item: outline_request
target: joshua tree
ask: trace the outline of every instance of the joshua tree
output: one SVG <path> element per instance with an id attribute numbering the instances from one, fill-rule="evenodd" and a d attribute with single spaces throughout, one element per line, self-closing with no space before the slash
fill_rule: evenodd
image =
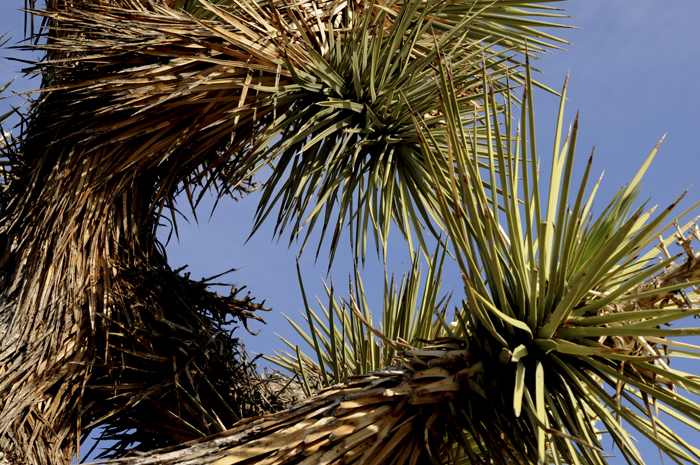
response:
<path id="1" fill-rule="evenodd" d="M 175 448 L 117 460 L 111 463 L 140 465 L 214 463 L 218 465 L 242 464 L 563 463 L 606 463 L 599 435 L 606 430 L 628 463 L 643 463 L 629 431 L 644 435 L 677 463 L 700 463 L 700 451 L 658 418 L 658 409 L 696 429 L 700 428 L 700 406 L 679 389 L 700 393 L 698 379 L 668 366 L 675 355 L 698 357 L 700 348 L 677 338 L 700 334 L 700 328 L 666 328 L 662 326 L 700 313 L 696 307 L 700 256 L 689 247 L 693 239 L 700 240 L 700 230 L 693 220 L 683 225 L 668 216 L 677 202 L 657 215 L 633 206 L 642 177 L 657 152 L 657 145 L 632 181 L 620 190 L 599 218 L 593 219 L 590 211 L 595 192 L 586 195 L 590 161 L 577 187 L 572 172 L 578 128 L 577 120 L 562 145 L 561 116 L 555 141 L 549 196 L 540 196 L 535 149 L 524 136 L 533 129 L 532 85 L 528 76 L 522 101 L 519 131 L 514 125 L 512 96 L 506 97 L 504 118 L 493 113 L 497 100 L 494 93 L 484 104 L 486 140 L 480 141 L 473 128 L 463 127 L 457 109 L 457 92 L 451 74 L 438 61 L 442 106 L 446 138 L 442 144 L 419 115 L 414 120 L 433 181 L 452 183 L 452 192 L 440 197 L 440 213 L 463 276 L 465 296 L 450 325 L 439 312 L 432 326 L 439 275 L 427 280 L 423 299 L 416 299 L 415 274 L 401 286 L 404 291 L 385 300 L 383 333 L 372 327 L 361 304 L 353 297 L 339 303 L 329 289 L 328 326 L 309 325 L 317 348 L 321 339 L 327 351 L 318 349 L 319 366 L 298 353 L 278 360 L 308 380 L 307 367 L 320 374 L 326 387 L 292 408 L 278 413 L 242 421 L 221 434 Z M 670 229 L 675 233 L 658 245 L 663 252 L 676 240 L 683 252 L 655 263 L 656 248 L 644 251 Z M 485 141 L 490 163 L 481 169 L 473 157 L 479 143 Z M 441 157 L 454 161 L 455 173 L 439 171 Z M 429 269 L 440 270 L 440 257 L 436 254 Z M 322 322 L 309 309 L 309 321 Z M 364 340 L 365 329 L 377 337 Z M 491 178 L 487 188 L 481 179 Z M 562 115 L 566 89 L 562 93 Z"/>
<path id="2" fill-rule="evenodd" d="M 39 96 L 24 119 L 21 137 L 3 146 L 11 168 L 5 172 L 0 215 L 1 272 L 0 277 L 0 448 L 6 461 L 35 464 L 66 463 L 75 454 L 80 438 L 98 424 L 106 422 L 114 433 L 135 429 L 144 449 L 177 444 L 241 418 L 282 410 L 295 403 L 302 391 L 289 379 L 261 378 L 225 325 L 233 320 L 245 324 L 262 306 L 234 292 L 226 298 L 207 291 L 207 282 L 196 282 L 170 269 L 154 232 L 164 212 L 175 212 L 174 196 L 187 195 L 193 207 L 204 189 L 237 196 L 254 188 L 250 177 L 267 162 L 277 164 L 260 206 L 259 222 L 277 205 L 279 230 L 328 218 L 339 204 L 332 251 L 346 220 L 358 229 L 357 254 L 362 256 L 366 232 L 375 223 L 380 241 L 386 241 L 389 222 L 395 220 L 409 239 L 413 229 L 425 249 L 420 227 L 444 226 L 439 202 L 452 192 L 449 176 L 455 165 L 447 156 L 431 162 L 423 150 L 439 150 L 448 141 L 438 82 L 438 64 L 447 63 L 456 88 L 459 124 L 482 121 L 486 74 L 498 93 L 507 90 L 507 80 L 523 82 L 517 58 L 528 42 L 531 52 L 544 51 L 552 38 L 532 28 L 549 24 L 535 18 L 555 15 L 545 2 L 310 2 L 306 3 L 100 0 L 49 0 L 44 10 L 31 12 L 44 19 L 38 47 L 47 57 L 32 69 L 43 77 Z M 435 135 L 425 147 L 416 118 Z M 490 130 L 479 122 L 473 136 L 483 140 Z M 218 409 L 214 418 L 202 405 Z M 489 155 L 486 146 L 473 155 Z"/>
<path id="3" fill-rule="evenodd" d="M 434 255 L 422 299 L 418 297 L 415 268 L 397 296 L 388 286 L 381 331 L 374 329 L 363 299 L 361 279 L 348 301 L 336 302 L 331 287 L 325 327 L 305 302 L 318 365 L 298 352 L 272 360 L 300 375 L 311 398 L 283 412 L 239 423 L 225 433 L 180 448 L 117 461 L 136 464 L 239 463 L 606 463 L 599 434 L 608 432 L 628 463 L 643 463 L 631 433 L 644 435 L 677 463 L 699 463 L 700 451 L 659 419 L 658 409 L 695 429 L 700 429 L 700 407 L 691 396 L 700 393 L 697 377 L 669 367 L 674 356 L 698 358 L 700 347 L 677 338 L 700 335 L 700 328 L 664 328 L 675 321 L 696 316 L 700 256 L 689 245 L 700 237 L 696 219 L 682 225 L 678 221 L 699 204 L 674 218 L 669 216 L 682 197 L 653 218 L 654 209 L 633 208 L 641 179 L 657 152 L 657 145 L 630 184 L 621 189 L 598 219 L 590 213 L 596 190 L 586 196 L 592 156 L 577 189 L 572 172 L 578 129 L 578 117 L 562 145 L 562 118 L 567 86 L 563 89 L 548 196 L 541 195 L 535 145 L 531 79 L 528 73 L 521 103 L 520 128 L 514 129 L 513 99 L 508 91 L 500 118 L 494 89 L 484 74 L 482 88 L 491 92 L 483 106 L 485 119 L 469 127 L 457 111 L 460 90 L 449 67 L 438 58 L 441 126 L 430 128 L 420 113 L 411 113 L 434 187 L 448 186 L 449 192 L 438 193 L 438 218 L 449 235 L 464 281 L 465 297 L 449 325 L 436 299 L 443 256 Z M 312 370 L 325 389 L 312 394 L 308 372 Z M 488 164 L 478 165 L 479 144 L 484 144 Z M 682 252 L 672 257 L 667 249 L 674 241 Z M 454 170 L 444 169 L 445 158 Z"/>
<path id="4" fill-rule="evenodd" d="M 34 67 L 45 80 L 19 140 L 3 147 L 11 164 L 2 196 L 2 256 L 0 326 L 0 448 L 7 463 L 67 463 L 82 435 L 101 422 L 115 435 L 135 427 L 143 448 L 173 447 L 115 460 L 128 464 L 455 463 L 605 463 L 598 435 L 605 429 L 630 463 L 642 463 L 626 428 L 637 430 L 678 462 L 700 463 L 700 452 L 658 419 L 657 408 L 700 430 L 700 407 L 675 387 L 698 394 L 698 380 L 668 366 L 676 354 L 697 357 L 700 348 L 675 339 L 700 333 L 700 329 L 661 326 L 700 313 L 694 306 L 700 266 L 689 242 L 700 234 L 693 222 L 682 224 L 669 218 L 671 207 L 656 216 L 632 205 L 656 148 L 631 183 L 622 188 L 599 218 L 590 215 L 593 194 L 585 195 L 591 164 L 576 190 L 572 169 L 578 129 L 577 121 L 563 143 L 560 115 L 548 195 L 540 195 L 530 69 L 518 62 L 519 52 L 547 47 L 530 26 L 546 26 L 518 7 L 531 7 L 544 17 L 551 12 L 538 2 L 474 2 L 340 3 L 76 1 L 52 0 L 43 11 L 47 59 Z M 325 223 L 337 213 L 331 251 L 346 223 L 354 227 L 357 259 L 363 258 L 366 232 L 376 226 L 378 244 L 385 246 L 389 222 L 394 220 L 417 249 L 428 252 L 422 229 L 447 231 L 448 239 L 432 260 L 422 299 L 416 270 L 396 295 L 389 287 L 382 326 L 375 330 L 363 300 L 359 278 L 348 301 L 338 301 L 330 289 L 327 326 L 306 306 L 317 365 L 299 351 L 276 359 L 303 381 L 262 378 L 225 326 L 232 318 L 243 324 L 262 306 L 235 293 L 224 299 L 168 267 L 154 230 L 181 193 L 194 205 L 204 189 L 240 196 L 253 188 L 250 178 L 265 163 L 276 164 L 259 208 L 259 223 L 279 206 L 278 230 Z M 448 321 L 447 301 L 438 299 L 439 268 L 448 251 L 460 263 L 465 295 Z M 661 242 L 663 252 L 676 240 L 684 252 L 655 263 L 655 251 L 645 250 L 670 228 L 677 234 Z M 182 444 L 193 436 L 220 433 Z"/>

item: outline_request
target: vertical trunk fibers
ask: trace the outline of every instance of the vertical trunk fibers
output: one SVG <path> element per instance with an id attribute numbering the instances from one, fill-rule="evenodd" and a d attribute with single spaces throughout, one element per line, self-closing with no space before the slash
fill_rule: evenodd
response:
<path id="1" fill-rule="evenodd" d="M 178 385 L 188 386 L 195 396 L 203 376 L 207 376 L 236 408 L 239 416 L 255 415 L 289 405 L 267 390 L 245 359 L 234 357 L 241 347 L 222 327 L 227 322 L 245 322 L 259 306 L 248 298 L 222 297 L 208 292 L 204 283 L 191 281 L 169 269 L 155 241 L 155 219 L 150 210 L 155 182 L 147 175 L 129 172 L 107 180 L 103 161 L 111 155 L 106 148 L 94 151 L 72 147 L 61 150 L 43 135 L 33 138 L 30 131 L 25 146 L 26 153 L 37 154 L 22 176 L 12 182 L 12 198 L 3 209 L 2 234 L 5 243 L 0 324 L 0 449 L 22 464 L 68 463 L 75 453 L 81 431 L 92 422 L 115 415 L 123 430 L 148 427 L 153 433 L 135 437 L 147 448 L 167 445 L 198 437 L 180 423 Z M 158 423 L 173 423 L 173 431 L 157 434 Z M 222 417 L 230 425 L 236 419 Z M 266 405 L 261 398 L 271 398 Z"/>
<path id="2" fill-rule="evenodd" d="M 48 19 L 47 61 L 36 66 L 44 78 L 42 95 L 30 112 L 0 209 L 0 453 L 13 464 L 68 464 L 76 452 L 82 434 L 101 421 L 111 422 L 114 431 L 138 430 L 127 439 L 141 442 L 146 449 L 179 443 L 199 436 L 182 422 L 198 415 L 181 407 L 183 391 L 205 404 L 216 397 L 211 388 L 203 389 L 205 378 L 236 410 L 220 417 L 228 426 L 241 416 L 257 415 L 287 407 L 295 398 L 293 391 L 281 391 L 282 384 L 267 385 L 243 355 L 245 350 L 224 326 L 232 322 L 245 323 L 260 306 L 247 297 L 222 297 L 207 291 L 205 283 L 190 280 L 171 270 L 155 237 L 159 214 L 184 184 L 189 189 L 231 168 L 228 152 L 233 127 L 248 134 L 264 115 L 256 116 L 251 104 L 232 117 L 231 110 L 251 102 L 254 96 L 246 96 L 251 67 L 232 67 L 213 58 L 224 48 L 254 64 L 260 75 L 270 67 L 229 43 L 189 17 L 157 5 L 128 1 L 77 2 L 52 0 L 40 14 Z M 223 75 L 228 79 L 229 89 L 207 83 Z"/>
<path id="3" fill-rule="evenodd" d="M 71 460 L 77 444 L 85 389 L 99 349 L 108 357 L 110 340 L 102 338 L 106 344 L 97 349 L 97 335 L 115 311 L 109 293 L 120 270 L 142 265 L 148 258 L 153 231 L 146 222 L 150 194 L 138 182 L 130 187 L 126 179 L 103 183 L 95 182 L 101 173 L 99 159 L 105 155 L 101 150 L 87 156 L 71 148 L 62 151 L 53 138 L 42 137 L 28 140 L 26 151 L 43 149 L 27 168 L 27 175 L 13 184 L 12 201 L 6 206 L 2 220 L 2 233 L 6 243 L 2 282 L 3 288 L 0 327 L 0 448 L 27 463 L 58 463 Z"/>

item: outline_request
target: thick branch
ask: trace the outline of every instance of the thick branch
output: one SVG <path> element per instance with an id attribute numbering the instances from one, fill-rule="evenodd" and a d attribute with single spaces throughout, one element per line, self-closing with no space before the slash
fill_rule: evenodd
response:
<path id="1" fill-rule="evenodd" d="M 456 420 L 451 416 L 470 411 L 477 419 L 480 414 L 480 405 L 492 405 L 486 398 L 490 395 L 481 388 L 488 363 L 464 348 L 464 340 L 446 339 L 420 350 L 406 350 L 399 353 L 404 368 L 392 367 L 374 372 L 368 375 L 351 378 L 348 382 L 325 389 L 315 396 L 283 412 L 253 419 L 243 420 L 230 430 L 204 440 L 187 443 L 186 447 L 159 451 L 121 459 L 110 463 L 125 465 L 190 465 L 206 463 L 219 465 L 248 464 L 268 465 L 361 463 L 374 465 L 396 463 L 423 464 L 448 459 L 453 452 L 452 445 L 463 430 L 478 437 L 478 431 L 471 431 L 468 422 Z M 508 408 L 501 418 L 492 412 L 484 417 L 494 424 L 513 426 L 519 421 Z M 528 438 L 520 445 L 500 443 L 502 454 L 492 463 L 502 463 L 504 450 L 527 450 Z M 530 453 L 537 448 L 530 443 Z"/>

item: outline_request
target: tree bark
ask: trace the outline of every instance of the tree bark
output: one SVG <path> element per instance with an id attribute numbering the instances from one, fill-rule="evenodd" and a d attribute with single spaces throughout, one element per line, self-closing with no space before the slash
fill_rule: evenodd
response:
<path id="1" fill-rule="evenodd" d="M 467 350 L 463 339 L 442 339 L 420 350 L 406 348 L 398 353 L 402 366 L 389 367 L 367 375 L 354 377 L 345 383 L 330 387 L 285 411 L 262 417 L 243 420 L 230 430 L 205 440 L 188 443 L 182 447 L 123 458 L 112 463 L 125 465 L 256 464 L 260 465 L 317 464 L 339 464 L 360 463 L 369 465 L 442 463 L 447 459 L 454 460 L 461 450 L 452 446 L 461 441 L 456 437 L 470 426 L 460 421 L 458 429 L 453 423 L 459 410 L 467 408 L 474 413 L 474 423 L 485 421 L 495 424 L 513 424 L 518 421 L 511 411 L 504 410 L 502 419 L 489 416 L 478 417 L 479 404 L 490 403 L 489 396 L 483 389 L 484 375 L 493 359 Z M 490 463 L 504 463 L 509 454 L 505 452 Z M 471 432 L 479 435 L 479 429 L 475 426 Z M 504 452 L 511 445 L 503 441 Z M 523 449 L 521 445 L 512 449 Z"/>
<path id="2" fill-rule="evenodd" d="M 286 407 L 296 398 L 294 391 L 281 392 L 280 384 L 268 385 L 245 358 L 235 356 L 245 351 L 224 325 L 233 321 L 245 323 L 261 305 L 237 296 L 221 297 L 206 291 L 206 283 L 189 280 L 170 269 L 155 236 L 161 209 L 171 203 L 182 182 L 195 185 L 233 166 L 226 161 L 233 125 L 246 132 L 254 122 L 252 108 L 232 117 L 229 110 L 247 102 L 239 75 L 251 72 L 243 66 L 229 71 L 228 76 L 241 82 L 225 92 L 205 86 L 187 93 L 205 75 L 230 69 L 210 58 L 220 52 L 222 39 L 187 16 L 136 2 L 72 2 L 56 0 L 48 2 L 49 33 L 46 45 L 48 60 L 36 66 L 44 74 L 43 95 L 33 106 L 22 136 L 21 154 L 15 154 L 8 187 L 3 194 L 0 217 L 0 450 L 11 463 L 44 464 L 69 463 L 77 450 L 81 435 L 110 416 L 122 430 L 147 426 L 156 432 L 132 438 L 143 442 L 143 447 L 162 447 L 198 436 L 182 427 L 179 388 L 186 385 L 193 396 L 199 397 L 199 385 L 205 377 L 236 407 L 238 416 L 258 415 Z M 197 47 L 195 37 L 177 39 L 177 26 L 183 33 L 204 34 Z M 170 422 L 178 428 L 162 432 L 157 425 Z M 121 44 L 115 47 L 111 36 L 120 36 Z M 154 53 L 148 42 L 162 46 Z M 169 80 L 162 70 L 173 72 Z"/>

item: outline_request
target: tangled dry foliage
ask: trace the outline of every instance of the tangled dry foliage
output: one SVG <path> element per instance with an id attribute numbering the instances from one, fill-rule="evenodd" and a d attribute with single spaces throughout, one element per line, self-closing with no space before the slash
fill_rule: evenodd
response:
<path id="1" fill-rule="evenodd" d="M 449 413 L 444 401 L 464 397 L 462 405 L 469 406 L 471 418 L 481 418 L 484 412 L 477 411 L 483 391 L 471 378 L 485 373 L 485 365 L 481 356 L 467 349 L 463 340 L 444 338 L 417 350 L 406 343 L 386 342 L 395 346 L 401 366 L 390 367 L 365 375 L 352 377 L 348 382 L 326 388 L 313 397 L 277 414 L 239 422 L 235 427 L 219 435 L 187 444 L 182 448 L 114 461 L 134 465 L 177 464 L 208 464 L 225 465 L 255 463 L 259 465 L 337 463 L 388 464 L 407 464 L 440 463 L 450 455 L 459 456 L 459 449 L 446 448 L 465 427 L 476 433 L 491 434 L 477 420 L 471 425 L 449 425 L 457 418 Z M 532 446 L 534 435 L 522 438 L 524 442 L 517 445 L 501 440 L 505 456 L 518 457 L 518 451 Z M 511 412 L 505 411 L 502 417 L 488 419 L 500 428 L 509 428 Z M 472 383 L 473 389 L 465 389 L 466 383 Z M 472 403 L 465 397 L 473 397 Z"/>
<path id="2" fill-rule="evenodd" d="M 75 454 L 81 432 L 89 431 L 89 425 L 113 414 L 116 425 L 138 417 L 146 447 L 165 446 L 159 437 L 160 425 L 171 424 L 184 440 L 193 438 L 180 422 L 178 385 L 189 385 L 196 397 L 203 373 L 228 397 L 243 416 L 256 415 L 288 406 L 296 394 L 266 385 L 249 362 L 234 355 L 243 348 L 223 328 L 224 323 L 259 318 L 252 313 L 263 308 L 249 298 L 217 296 L 206 290 L 206 283 L 189 280 L 169 268 L 154 236 L 160 211 L 183 183 L 204 183 L 231 168 L 222 149 L 235 126 L 243 133 L 251 132 L 253 108 L 234 119 L 227 112 L 256 98 L 245 91 L 253 72 L 263 71 L 270 84 L 283 78 L 269 59 L 276 46 L 248 46 L 249 40 L 214 25 L 203 23 L 159 5 L 128 1 L 78 3 L 55 0 L 42 12 L 50 27 L 45 48 L 49 60 L 36 66 L 44 78 L 43 93 L 32 108 L 2 201 L 2 250 L 0 335 L 0 449 L 18 463 L 68 463 Z M 242 62 L 218 61 L 222 49 Z M 128 81 L 108 70 L 126 70 Z"/>

